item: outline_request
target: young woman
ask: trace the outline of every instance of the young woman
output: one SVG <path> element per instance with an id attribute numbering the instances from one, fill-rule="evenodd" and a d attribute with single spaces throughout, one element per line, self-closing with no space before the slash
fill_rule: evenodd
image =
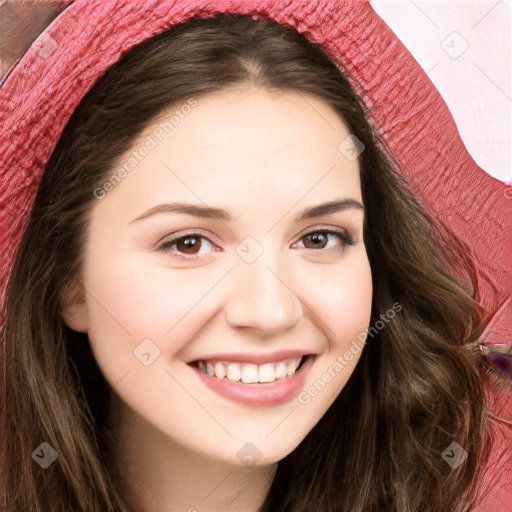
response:
<path id="1" fill-rule="evenodd" d="M 418 511 L 472 510 L 478 478 L 488 456 L 486 398 L 474 355 L 484 324 L 470 265 L 465 266 L 462 243 L 435 229 L 429 214 L 418 203 L 343 72 L 322 49 L 288 26 L 246 15 L 221 14 L 204 19 L 189 19 L 137 44 L 104 72 L 76 107 L 45 168 L 9 281 L 4 334 L 4 435 L 2 466 L 2 510 L 101 511 Z M 460 276 L 449 269 L 456 263 Z"/>

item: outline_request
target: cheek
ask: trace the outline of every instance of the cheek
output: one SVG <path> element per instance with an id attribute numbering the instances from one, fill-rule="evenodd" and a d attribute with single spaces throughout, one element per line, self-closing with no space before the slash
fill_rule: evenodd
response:
<path id="1" fill-rule="evenodd" d="M 330 271 L 330 279 L 325 279 L 323 289 L 315 288 L 316 292 L 312 297 L 314 303 L 310 307 L 322 315 L 317 324 L 327 338 L 326 349 L 317 362 L 317 366 L 307 386 L 297 397 L 297 401 L 304 410 L 304 424 L 306 433 L 313 427 L 319 417 L 323 416 L 345 386 L 359 361 L 370 322 L 373 293 L 371 270 L 367 257 L 363 256 L 351 260 L 350 264 L 340 266 L 337 273 Z"/>
<path id="2" fill-rule="evenodd" d="M 199 269 L 190 269 L 190 274 L 185 268 L 178 271 L 150 263 L 144 264 L 140 257 L 117 258 L 115 264 L 107 262 L 98 262 L 90 265 L 86 278 L 88 294 L 88 308 L 90 320 L 89 337 L 94 350 L 103 360 L 116 361 L 116 365 L 125 367 L 133 363 L 134 351 L 145 340 L 150 339 L 160 351 L 161 355 L 171 356 L 190 340 L 200 327 L 200 318 L 204 309 L 205 299 L 220 279 L 218 273 L 205 270 L 202 274 Z"/>
<path id="3" fill-rule="evenodd" d="M 325 274 L 319 273 L 318 269 L 315 270 L 316 276 L 311 275 L 311 282 L 315 282 L 316 286 L 309 286 L 309 307 L 319 318 L 317 324 L 320 330 L 325 333 L 329 341 L 329 350 L 341 350 L 368 327 L 370 321 L 373 293 L 371 270 L 367 257 L 363 254 L 354 253 L 353 257 L 345 261 L 335 269 L 332 267 L 326 270 Z"/>
<path id="4" fill-rule="evenodd" d="M 91 263 L 86 272 L 90 321 L 89 340 L 100 364 L 115 368 L 114 378 L 122 375 L 135 364 L 134 353 L 143 342 L 156 354 L 158 366 L 180 351 L 201 329 L 204 323 L 217 313 L 220 306 L 215 288 L 222 284 L 225 268 L 213 273 L 209 266 L 176 270 L 156 265 L 148 259 L 147 264 L 142 263 L 140 255 L 121 257 Z M 363 248 L 339 265 L 309 264 L 298 269 L 293 278 L 293 287 L 305 305 L 304 316 L 309 318 L 329 341 L 329 350 L 343 353 L 352 340 L 367 327 L 370 319 L 372 296 L 372 284 L 370 267 Z"/>

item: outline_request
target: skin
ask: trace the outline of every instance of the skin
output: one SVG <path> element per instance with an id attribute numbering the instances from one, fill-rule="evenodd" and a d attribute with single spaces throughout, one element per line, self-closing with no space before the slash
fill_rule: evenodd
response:
<path id="1" fill-rule="evenodd" d="M 88 230 L 85 262 L 79 281 L 82 293 L 65 299 L 62 313 L 69 328 L 87 333 L 98 365 L 118 396 L 112 411 L 112 430 L 116 442 L 110 454 L 118 470 L 121 492 L 136 511 L 257 511 L 266 497 L 279 461 L 295 449 L 321 418 L 344 387 L 360 356 L 360 352 L 307 404 L 298 403 L 297 396 L 280 405 L 254 406 L 238 403 L 207 388 L 185 363 L 216 352 L 265 351 L 294 348 L 319 355 L 301 391 L 311 388 L 369 325 L 372 299 L 372 277 L 363 237 L 363 210 L 349 209 L 298 222 L 294 219 L 306 207 L 341 198 L 352 198 L 362 203 L 358 161 L 346 159 L 337 147 L 351 132 L 329 105 L 313 96 L 291 92 L 269 92 L 254 86 L 245 86 L 199 97 L 197 105 L 126 177 L 93 206 Z M 181 213 L 161 213 L 136 222 L 131 221 L 157 204 L 178 201 L 229 209 L 234 221 L 201 218 Z M 155 247 L 159 242 L 178 238 L 198 231 L 201 249 L 179 253 L 196 258 L 183 262 L 173 258 L 178 246 L 161 253 Z M 356 244 L 343 247 L 343 240 L 332 234 L 314 245 L 304 237 L 312 228 L 345 228 Z M 160 349 L 160 356 L 146 367 L 134 355 L 135 348 L 147 337 Z M 250 235 L 264 250 L 250 265 L 235 250 Z M 236 454 L 250 441 L 262 455 L 254 465 L 244 464 Z M 131 154 L 161 121 L 155 120 L 126 154 Z M 176 105 L 166 113 L 168 119 Z"/>

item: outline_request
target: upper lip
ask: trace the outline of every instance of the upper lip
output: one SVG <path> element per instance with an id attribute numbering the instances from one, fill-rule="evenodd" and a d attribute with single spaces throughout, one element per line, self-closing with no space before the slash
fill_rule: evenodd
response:
<path id="1" fill-rule="evenodd" d="M 260 365 L 266 363 L 283 361 L 287 359 L 294 359 L 303 356 L 312 355 L 312 353 L 302 350 L 282 350 L 270 352 L 234 353 L 219 353 L 194 359 L 188 362 L 188 364 L 198 361 L 218 360 L 232 362 L 248 362 Z"/>

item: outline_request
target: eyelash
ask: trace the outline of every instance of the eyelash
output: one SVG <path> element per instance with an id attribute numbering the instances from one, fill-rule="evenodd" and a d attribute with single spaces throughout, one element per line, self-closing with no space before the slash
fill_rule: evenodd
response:
<path id="1" fill-rule="evenodd" d="M 323 229 L 315 229 L 304 234 L 299 240 L 299 241 L 309 235 L 318 233 L 327 234 L 338 236 L 341 240 L 344 248 L 347 246 L 354 246 L 355 244 L 354 240 L 347 231 L 343 230 Z M 207 237 L 196 232 L 191 232 L 174 239 L 163 242 L 157 246 L 157 250 L 164 252 L 169 252 L 171 247 L 181 240 L 191 237 L 204 238 L 213 245 L 213 243 Z M 199 255 L 189 256 L 184 256 L 178 253 L 173 249 L 172 251 L 177 253 L 172 255 L 173 258 L 180 261 L 189 261 L 197 259 Z M 322 248 L 318 249 L 309 249 L 315 251 L 322 251 Z M 333 249 L 325 249 L 329 251 Z"/>

